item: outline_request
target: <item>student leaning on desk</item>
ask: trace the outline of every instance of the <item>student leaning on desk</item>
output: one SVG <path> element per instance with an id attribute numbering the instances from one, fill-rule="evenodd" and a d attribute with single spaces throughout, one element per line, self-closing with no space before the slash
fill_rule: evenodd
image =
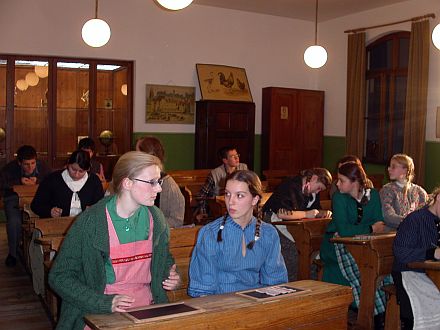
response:
<path id="1" fill-rule="evenodd" d="M 121 156 L 115 166 L 113 173 L 114 195 L 105 198 L 79 215 L 66 237 L 49 275 L 49 284 L 62 299 L 60 318 L 58 324 L 58 328 L 84 329 L 83 317 L 87 314 L 122 312 L 129 308 L 168 302 L 165 290 L 175 290 L 180 283 L 180 278 L 169 250 L 169 229 L 162 213 L 154 204 L 155 197 L 161 190 L 162 180 L 160 176 L 161 162 L 157 157 L 141 152 L 132 151 Z"/>

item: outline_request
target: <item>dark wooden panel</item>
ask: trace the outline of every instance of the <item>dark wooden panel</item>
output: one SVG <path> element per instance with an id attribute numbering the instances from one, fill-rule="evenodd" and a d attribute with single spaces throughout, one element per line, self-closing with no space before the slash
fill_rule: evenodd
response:
<path id="1" fill-rule="evenodd" d="M 218 166 L 221 162 L 217 156 L 217 152 L 222 146 L 231 145 L 236 147 L 241 156 L 239 161 L 247 164 L 249 168 L 253 168 L 254 152 L 255 118 L 255 104 L 247 102 L 217 101 L 198 101 L 196 108 L 195 161 L 195 168 L 213 168 Z"/>

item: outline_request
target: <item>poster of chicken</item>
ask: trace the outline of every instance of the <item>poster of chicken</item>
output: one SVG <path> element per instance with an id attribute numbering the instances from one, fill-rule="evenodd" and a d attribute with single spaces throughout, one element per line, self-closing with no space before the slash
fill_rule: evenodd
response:
<path id="1" fill-rule="evenodd" d="M 199 82 L 202 100 L 219 100 L 242 101 L 253 102 L 252 97 L 245 69 L 241 68 L 222 65 L 206 64 L 196 64 L 197 73 Z"/>
<path id="2" fill-rule="evenodd" d="M 194 124 L 195 102 L 195 87 L 160 85 L 147 84 L 146 87 L 147 102 L 146 107 L 146 122 L 149 123 L 184 124 Z"/>

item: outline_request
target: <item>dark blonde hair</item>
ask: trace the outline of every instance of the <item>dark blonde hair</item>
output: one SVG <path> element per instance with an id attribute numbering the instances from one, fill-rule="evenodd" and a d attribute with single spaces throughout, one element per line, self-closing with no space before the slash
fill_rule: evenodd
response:
<path id="1" fill-rule="evenodd" d="M 372 182 L 368 178 L 362 166 L 356 163 L 351 162 L 343 164 L 338 170 L 338 173 L 348 178 L 352 182 L 359 182 L 359 191 L 362 191 L 364 189 L 369 189 L 373 188 Z M 361 203 L 365 205 L 368 201 L 367 196 L 363 196 Z"/>
<path id="2" fill-rule="evenodd" d="M 406 178 L 409 184 L 413 181 L 415 174 L 415 169 L 413 159 L 409 156 L 405 154 L 396 154 L 391 157 L 390 163 L 392 159 L 393 160 L 394 160 L 407 170 L 406 173 Z"/>
<path id="3" fill-rule="evenodd" d="M 426 204 L 430 206 L 434 204 L 438 195 L 440 194 L 440 186 L 436 186 L 438 187 L 435 187 L 429 196 L 428 200 Z"/>
<path id="4" fill-rule="evenodd" d="M 113 189 L 116 194 L 119 194 L 121 191 L 121 185 L 122 181 L 126 178 L 133 178 L 137 176 L 142 170 L 150 166 L 154 166 L 155 165 L 162 169 L 162 164 L 159 158 L 155 156 L 148 154 L 144 152 L 136 151 L 131 151 L 122 155 L 117 162 L 114 168 L 112 177 L 113 181 Z"/>

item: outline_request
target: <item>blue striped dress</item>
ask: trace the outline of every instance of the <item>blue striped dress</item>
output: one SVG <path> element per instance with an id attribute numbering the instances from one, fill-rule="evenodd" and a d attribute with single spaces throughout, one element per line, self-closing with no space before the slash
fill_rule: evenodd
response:
<path id="1" fill-rule="evenodd" d="M 260 229 L 260 239 L 256 241 L 252 249 L 247 249 L 244 257 L 242 253 L 243 236 L 246 244 L 254 239 L 256 223 L 254 216 L 250 223 L 243 229 L 229 215 L 222 233 L 222 241 L 218 242 L 217 237 L 223 218 L 218 219 L 204 226 L 199 232 L 197 242 L 192 255 L 189 272 L 189 283 L 188 294 L 193 297 L 207 295 L 220 294 L 279 284 L 287 282 L 287 271 L 281 254 L 279 237 L 275 229 L 272 225 L 262 222 Z"/>

